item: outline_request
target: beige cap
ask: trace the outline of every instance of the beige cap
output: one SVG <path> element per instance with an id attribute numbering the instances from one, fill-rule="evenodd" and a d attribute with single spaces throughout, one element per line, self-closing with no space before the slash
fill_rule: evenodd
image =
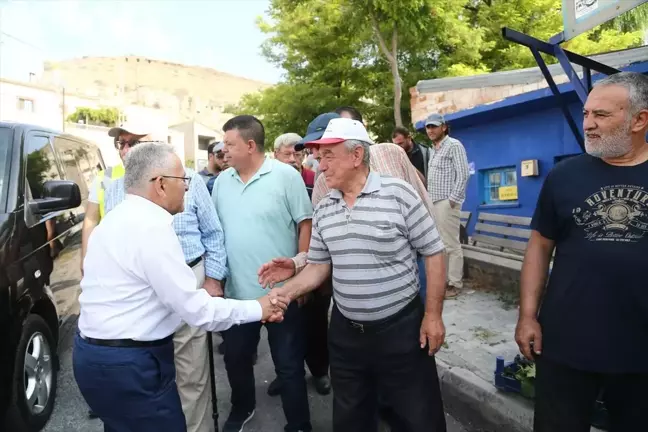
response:
<path id="1" fill-rule="evenodd" d="M 127 133 L 138 136 L 145 136 L 151 133 L 144 127 L 138 124 L 125 122 L 120 126 L 111 128 L 108 132 L 108 136 L 115 138 L 119 137 L 123 133 Z"/>

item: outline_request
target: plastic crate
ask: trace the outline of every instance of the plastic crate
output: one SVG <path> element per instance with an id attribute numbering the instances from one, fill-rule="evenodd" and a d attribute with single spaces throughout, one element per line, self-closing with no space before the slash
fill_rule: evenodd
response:
<path id="1" fill-rule="evenodd" d="M 534 398 L 530 390 L 523 390 L 521 382 L 512 377 L 505 376 L 504 372 L 506 368 L 510 368 L 513 373 L 517 372 L 519 365 L 514 362 L 506 362 L 504 358 L 500 357 L 497 357 L 496 362 L 496 367 L 494 375 L 495 386 L 500 390 L 504 391 L 517 393 L 530 398 Z M 598 400 L 596 404 L 590 421 L 591 425 L 603 430 L 608 430 L 609 426 L 608 413 L 604 403 L 602 401 Z"/>
<path id="2" fill-rule="evenodd" d="M 515 364 L 515 362 L 505 362 L 504 357 L 497 357 L 496 361 L 495 378 L 495 386 L 499 389 L 505 391 L 521 393 L 521 382 L 512 377 L 505 376 L 504 372 L 506 368 L 511 368 L 514 373 L 519 369 L 519 365 Z"/>

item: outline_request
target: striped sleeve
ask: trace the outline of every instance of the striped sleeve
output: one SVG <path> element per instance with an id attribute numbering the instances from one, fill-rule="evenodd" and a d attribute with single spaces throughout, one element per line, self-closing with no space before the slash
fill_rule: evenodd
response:
<path id="1" fill-rule="evenodd" d="M 320 233 L 318 220 L 319 213 L 315 211 L 308 255 L 308 263 L 317 264 L 327 264 L 331 263 L 331 257 L 328 248 L 325 244 Z"/>
<path id="2" fill-rule="evenodd" d="M 428 256 L 436 254 L 444 250 L 444 246 L 433 219 L 420 197 L 415 194 L 402 194 L 401 196 L 408 204 L 405 209 L 405 222 L 407 227 L 408 239 L 412 247 L 424 256 Z"/>

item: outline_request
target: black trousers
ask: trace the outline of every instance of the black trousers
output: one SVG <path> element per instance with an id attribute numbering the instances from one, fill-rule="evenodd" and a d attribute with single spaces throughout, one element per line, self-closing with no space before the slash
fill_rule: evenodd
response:
<path id="1" fill-rule="evenodd" d="M 327 290 L 319 289 L 314 292 L 313 296 L 302 308 L 305 316 L 306 334 L 306 350 L 305 361 L 313 377 L 320 377 L 328 375 L 329 365 L 328 336 L 328 313 L 331 302 L 331 293 Z"/>
<path id="2" fill-rule="evenodd" d="M 648 411 L 648 374 L 605 374 L 576 370 L 545 358 L 539 357 L 536 361 L 536 386 L 534 432 L 589 432 L 591 416 L 598 396 L 603 390 L 603 400 L 608 411 L 610 423 L 609 432 L 631 432 L 648 430 L 646 415 Z"/>
<path id="3" fill-rule="evenodd" d="M 415 298 L 415 307 L 408 307 L 408 312 L 373 330 L 366 328 L 362 330 L 352 325 L 340 312 L 336 305 L 333 309 L 329 333 L 329 347 L 331 367 L 331 377 L 334 395 L 333 416 L 333 432 L 375 432 L 378 428 L 378 399 L 389 409 L 391 432 L 446 432 L 446 426 L 435 361 L 419 344 L 419 334 L 423 311 L 421 299 Z"/>

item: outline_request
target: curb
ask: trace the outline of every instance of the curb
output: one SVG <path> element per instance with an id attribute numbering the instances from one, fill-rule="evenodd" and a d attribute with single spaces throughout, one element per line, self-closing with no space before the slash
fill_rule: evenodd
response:
<path id="1" fill-rule="evenodd" d="M 445 408 L 452 415 L 480 425 L 479 432 L 531 432 L 533 423 L 533 407 L 529 401 L 517 395 L 498 391 L 493 385 L 465 368 L 452 366 L 437 358 L 436 362 Z"/>
<path id="2" fill-rule="evenodd" d="M 450 365 L 442 360 L 436 358 L 437 368 L 445 410 L 457 418 L 465 419 L 472 423 L 480 425 L 474 432 L 533 432 L 533 406 L 532 402 L 516 394 L 499 391 L 492 383 L 486 381 L 467 369 Z M 606 432 L 597 428 L 591 426 L 591 432 Z"/>

